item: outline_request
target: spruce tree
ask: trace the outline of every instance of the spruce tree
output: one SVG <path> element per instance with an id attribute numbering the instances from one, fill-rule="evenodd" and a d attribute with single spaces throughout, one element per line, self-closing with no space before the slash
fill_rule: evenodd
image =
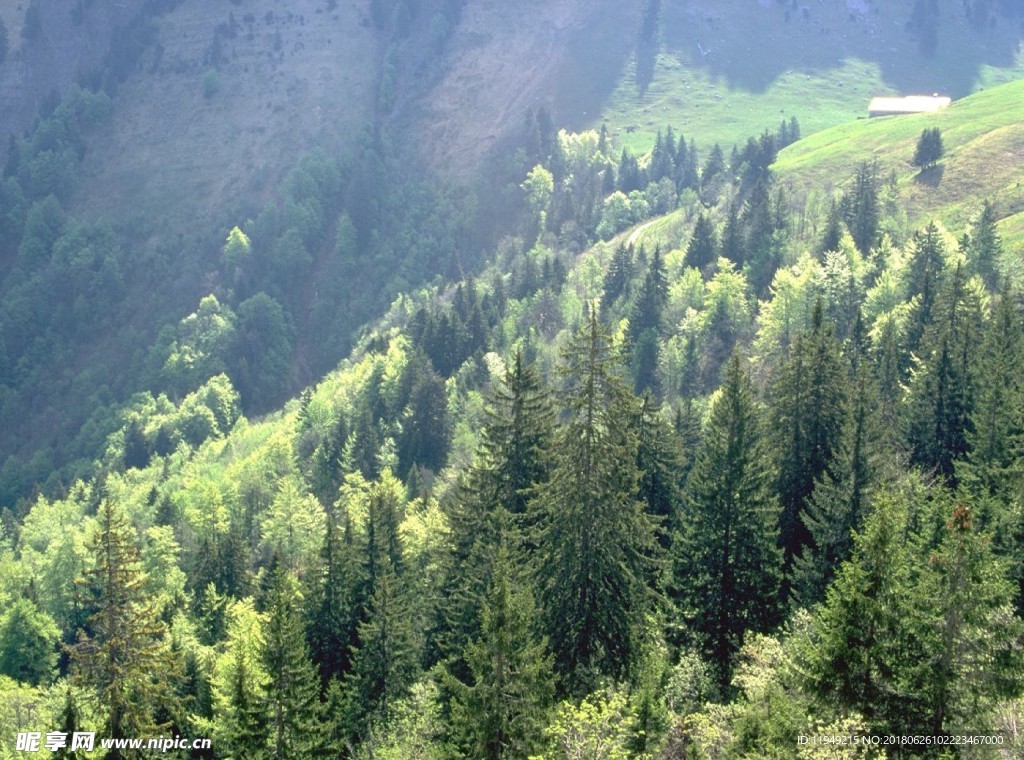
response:
<path id="1" fill-rule="evenodd" d="M 319 669 L 322 692 L 331 681 L 348 673 L 351 667 L 351 646 L 356 642 L 356 627 L 363 609 L 359 607 L 358 592 L 361 580 L 357 547 L 353 541 L 351 519 L 339 504 L 329 515 L 321 557 L 323 570 L 314 582 L 307 614 L 307 632 L 312 658 Z"/>
<path id="2" fill-rule="evenodd" d="M 633 275 L 633 253 L 632 248 L 620 243 L 616 248 L 605 273 L 602 286 L 601 309 L 605 312 L 613 305 L 618 298 L 627 292 Z"/>
<path id="3" fill-rule="evenodd" d="M 870 162 L 863 162 L 858 167 L 855 177 L 853 192 L 845 198 L 845 221 L 859 251 L 866 255 L 878 237 L 879 215 L 877 164 Z"/>
<path id="4" fill-rule="evenodd" d="M 923 130 L 917 143 L 912 163 L 923 170 L 934 167 L 941 159 L 944 154 L 944 147 L 940 129 L 936 127 Z"/>
<path id="5" fill-rule="evenodd" d="M 1002 246 L 996 225 L 997 221 L 994 205 L 990 201 L 984 200 L 980 214 L 974 223 L 966 250 L 968 257 L 968 272 L 980 276 L 989 292 L 995 292 L 999 284 L 998 264 L 1002 254 Z"/>
<path id="6" fill-rule="evenodd" d="M 936 473 L 948 485 L 956 485 L 955 462 L 966 458 L 973 406 L 973 355 L 981 339 L 981 310 L 979 296 L 965 279 L 962 269 L 958 265 L 934 306 L 935 322 L 929 325 L 922 340 L 923 365 L 912 378 L 906 406 L 908 438 L 911 448 L 911 462 Z"/>
<path id="7" fill-rule="evenodd" d="M 819 260 L 827 252 L 839 250 L 840 244 L 844 230 L 844 224 L 841 206 L 833 199 L 831 203 L 822 240 L 818 248 Z"/>
<path id="8" fill-rule="evenodd" d="M 517 557 L 524 548 L 522 530 L 529 500 L 535 489 L 548 480 L 554 431 L 553 410 L 550 399 L 533 365 L 527 364 L 520 350 L 501 383 L 495 385 L 486 412 L 486 419 L 476 460 L 449 513 L 452 536 L 442 608 L 444 633 L 442 647 L 449 656 L 459 658 L 469 640 L 478 634 L 480 605 L 490 581 L 495 551 L 503 540 L 512 557 Z M 457 667 L 452 666 L 459 678 L 466 674 Z"/>
<path id="9" fill-rule="evenodd" d="M 98 702 L 103 735 L 115 739 L 152 735 L 159 731 L 153 714 L 169 693 L 168 682 L 173 676 L 164 644 L 165 627 L 158 617 L 146 587 L 146 579 L 128 521 L 110 499 L 104 499 L 99 506 L 97 531 L 87 545 L 94 561 L 81 582 L 95 611 L 88 619 L 88 631 L 78 631 L 78 640 L 71 650 L 72 670 L 75 682 L 91 690 Z M 115 748 L 107 757 L 118 758 L 123 755 Z"/>
<path id="10" fill-rule="evenodd" d="M 630 339 L 635 343 L 641 334 L 648 330 L 652 330 L 659 335 L 662 328 L 662 313 L 668 297 L 668 288 L 666 272 L 659 247 L 655 247 L 650 264 L 641 287 L 630 318 Z"/>
<path id="11" fill-rule="evenodd" d="M 319 682 L 314 666 L 309 657 L 304 628 L 299 612 L 301 599 L 295 579 L 280 565 L 274 572 L 264 621 L 261 657 L 263 666 L 267 674 L 267 730 L 270 757 L 276 760 L 296 760 L 315 757 L 319 734 L 320 705 L 318 692 Z"/>
<path id="12" fill-rule="evenodd" d="M 932 323 L 934 305 L 945 279 L 945 247 L 937 226 L 933 221 L 922 231 L 915 232 L 911 246 L 911 256 L 907 274 L 907 299 L 917 299 L 914 303 L 907 335 L 907 347 L 911 352 L 918 349 L 926 327 Z"/>
<path id="13" fill-rule="evenodd" d="M 681 446 L 675 431 L 662 417 L 660 408 L 648 394 L 642 399 L 636 422 L 638 443 L 637 452 L 637 466 L 640 472 L 639 493 L 647 513 L 657 521 L 659 539 L 663 546 L 667 546 L 669 539 L 668 528 L 680 505 L 680 476 L 683 466 L 679 455 Z"/>
<path id="14" fill-rule="evenodd" d="M 811 540 L 794 560 L 793 596 L 800 605 L 809 606 L 823 599 L 826 588 L 831 582 L 839 565 L 850 556 L 853 546 L 853 532 L 860 529 L 870 507 L 872 494 L 878 478 L 878 458 L 880 438 L 875 417 L 876 395 L 865 371 L 858 376 L 856 393 L 852 394 L 843 428 L 840 446 L 831 466 L 825 469 L 815 486 L 802 518 Z"/>
<path id="15" fill-rule="evenodd" d="M 660 351 L 660 336 L 662 328 L 662 314 L 667 298 L 667 280 L 660 250 L 656 248 L 651 259 L 650 267 L 645 277 L 630 319 L 629 336 L 633 351 L 632 363 L 634 382 L 634 389 L 638 394 L 648 390 L 657 396 L 661 394 L 660 381 L 657 375 Z"/>
<path id="16" fill-rule="evenodd" d="M 847 394 L 847 377 L 838 342 L 832 337 L 831 329 L 824 323 L 822 304 L 819 299 L 814 308 L 811 330 L 797 339 L 790 356 L 783 364 L 773 385 L 771 396 L 772 419 L 778 473 L 777 486 L 782 508 L 780 528 L 786 570 L 812 539 L 802 517 L 817 481 L 824 476 L 838 450 Z"/>
<path id="17" fill-rule="evenodd" d="M 1020 445 L 1024 438 L 1024 418 L 1021 413 L 1024 391 L 1020 370 L 1024 355 L 1024 328 L 1018 308 L 1010 292 L 1003 292 L 996 303 L 993 315 L 986 326 L 976 361 L 976 388 L 975 403 L 967 436 L 970 452 L 967 460 L 956 463 L 957 478 L 978 497 L 1004 496 L 1014 484 L 1010 473 L 1021 453 Z"/>
<path id="18" fill-rule="evenodd" d="M 554 682 L 551 657 L 547 654 L 546 640 L 538 638 L 536 632 L 536 613 L 529 584 L 515 575 L 512 557 L 503 545 L 496 552 L 491 580 L 480 610 L 481 628 L 480 637 L 467 645 L 464 656 L 472 676 L 466 684 L 449 674 L 446 679 L 453 689 L 452 722 L 470 757 L 498 760 L 528 757 L 537 750 L 547 722 L 545 713 L 554 695 Z"/>
<path id="19" fill-rule="evenodd" d="M 679 605 L 685 626 L 696 634 L 694 643 L 703 649 L 713 665 L 721 688 L 727 688 L 735 660 L 747 631 L 766 631 L 777 622 L 782 557 L 778 545 L 778 503 L 771 489 L 771 471 L 750 382 L 741 367 L 739 357 L 734 355 L 727 366 L 724 384 L 712 402 L 707 428 L 699 445 L 687 485 L 682 521 L 675 551 Z"/>
<path id="20" fill-rule="evenodd" d="M 543 618 L 566 690 L 577 695 L 591 691 L 601 675 L 619 678 L 625 674 L 639 645 L 639 629 L 653 603 L 650 588 L 655 548 L 654 528 L 638 498 L 637 440 L 634 429 L 635 401 L 622 379 L 622 361 L 618 350 L 592 310 L 584 327 L 575 334 L 565 350 L 561 373 L 567 420 L 558 436 L 553 470 L 549 481 L 539 488 L 533 507 L 538 521 L 534 572 Z"/>
<path id="21" fill-rule="evenodd" d="M 267 699 L 263 691 L 264 684 L 259 683 L 246 646 L 240 642 L 235 642 L 231 673 L 224 708 L 218 722 L 218 727 L 223 746 L 218 748 L 229 760 L 269 760 Z"/>
<path id="22" fill-rule="evenodd" d="M 418 675 L 419 647 L 410 613 L 412 606 L 400 579 L 389 561 L 380 571 L 375 584 L 366 619 L 359 627 L 359 645 L 353 652 L 353 673 L 346 683 L 345 718 L 349 735 L 373 749 L 376 724 L 386 721 L 396 701 L 405 696 Z"/>
<path id="23" fill-rule="evenodd" d="M 717 260 L 717 242 L 714 226 L 707 214 L 700 212 L 698 216 L 691 238 L 686 249 L 685 260 L 686 265 L 697 268 L 707 277 L 710 273 L 710 268 Z"/>

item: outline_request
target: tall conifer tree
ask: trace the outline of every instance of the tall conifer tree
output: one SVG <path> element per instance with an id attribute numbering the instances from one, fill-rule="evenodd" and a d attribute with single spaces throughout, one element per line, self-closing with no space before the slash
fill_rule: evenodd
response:
<path id="1" fill-rule="evenodd" d="M 782 557 L 778 545 L 778 503 L 772 492 L 770 467 L 750 381 L 741 368 L 739 357 L 734 355 L 727 366 L 724 384 L 713 401 L 707 427 L 697 450 L 696 459 L 688 480 L 682 524 L 675 551 L 680 608 L 685 625 L 697 634 L 697 643 L 713 662 L 720 687 L 728 687 L 735 658 L 748 631 L 765 631 L 777 622 Z"/>
<path id="2" fill-rule="evenodd" d="M 318 691 L 319 681 L 306 647 L 304 627 L 299 613 L 301 599 L 295 579 L 282 566 L 274 570 L 263 629 L 262 662 L 268 677 L 267 688 L 268 710 L 267 725 L 270 756 L 276 760 L 302 760 L 316 756 L 316 748 L 319 738 L 320 705 Z"/>
<path id="3" fill-rule="evenodd" d="M 97 532 L 88 544 L 95 561 L 83 581 L 95 613 L 88 620 L 88 632 L 79 631 L 79 637 L 71 652 L 75 681 L 93 690 L 98 700 L 104 735 L 112 739 L 153 735 L 159 730 L 153 714 L 169 692 L 166 681 L 173 676 L 164 643 L 165 629 L 146 590 L 146 580 L 128 521 L 109 498 L 100 503 Z M 123 755 L 115 748 L 107 757 L 119 759 Z"/>
<path id="4" fill-rule="evenodd" d="M 481 608 L 481 635 L 467 646 L 465 654 L 471 673 L 470 683 L 464 683 L 451 676 L 447 679 L 454 687 L 452 711 L 453 723 L 464 737 L 469 756 L 497 760 L 527 757 L 537 748 L 546 723 L 545 710 L 554 695 L 552 661 L 546 650 L 546 640 L 536 638 L 536 613 L 529 584 L 516 577 L 510 553 L 502 545 L 496 552 L 491 580 Z"/>
<path id="5" fill-rule="evenodd" d="M 592 310 L 584 327 L 574 335 L 565 351 L 561 370 L 568 420 L 559 435 L 552 478 L 538 490 L 535 506 L 538 521 L 535 575 L 543 615 L 565 688 L 572 693 L 588 693 L 600 676 L 623 677 L 639 647 L 640 628 L 653 602 L 649 585 L 653 570 L 654 528 L 638 497 L 637 440 L 632 423 L 636 401 L 623 382 L 620 353 Z"/>
<path id="6" fill-rule="evenodd" d="M 812 539 L 802 517 L 814 489 L 815 482 L 823 477 L 838 449 L 847 394 L 847 375 L 838 343 L 824 322 L 821 300 L 814 307 L 811 330 L 798 338 L 790 356 L 783 364 L 772 390 L 772 414 L 778 469 L 777 486 L 782 506 L 781 537 L 786 569 Z"/>

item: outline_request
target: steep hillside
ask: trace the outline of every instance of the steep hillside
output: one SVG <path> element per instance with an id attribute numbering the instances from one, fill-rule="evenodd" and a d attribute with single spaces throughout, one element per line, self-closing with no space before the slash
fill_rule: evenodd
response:
<path id="1" fill-rule="evenodd" d="M 282 4 L 258 1 L 241 4 L 216 0 L 209 2 L 184 2 L 158 18 L 156 33 L 131 74 L 118 84 L 110 127 L 92 138 L 74 206 L 92 214 L 149 223 L 170 213 L 203 226 L 223 219 L 225 211 L 244 201 L 249 208 L 272 199 L 275 186 L 300 157 L 317 147 L 334 156 L 351 153 L 363 128 L 375 122 L 380 61 L 386 37 L 370 22 L 368 2 L 336 4 L 310 0 Z"/>

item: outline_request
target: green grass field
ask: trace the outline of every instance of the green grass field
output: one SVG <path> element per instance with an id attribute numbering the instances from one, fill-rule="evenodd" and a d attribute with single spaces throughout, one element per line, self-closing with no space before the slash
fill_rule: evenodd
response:
<path id="1" fill-rule="evenodd" d="M 951 230 L 962 230 L 976 213 L 982 198 L 993 201 L 1002 220 L 1000 228 L 1009 247 L 1024 245 L 1024 81 L 1017 81 L 972 95 L 935 114 L 910 115 L 856 121 L 816 133 L 782 151 L 773 169 L 791 192 L 805 195 L 817 190 L 826 192 L 849 181 L 861 161 L 877 160 L 882 176 L 888 177 L 895 173 L 900 199 L 904 203 L 910 223 L 917 226 L 932 218 L 941 219 Z M 938 127 L 942 133 L 946 154 L 938 168 L 923 174 L 910 164 L 918 137 L 926 127 Z"/>
<path id="2" fill-rule="evenodd" d="M 652 80 L 642 95 L 636 80 L 635 61 L 626 67 L 593 126 L 606 122 L 620 143 L 639 153 L 650 149 L 657 131 L 669 124 L 697 142 L 703 153 L 716 141 L 728 151 L 730 146 L 796 115 L 804 136 L 866 115 L 868 102 L 873 95 L 941 92 L 956 98 L 1024 76 L 1023 31 L 1017 23 L 1002 22 L 979 29 L 967 23 L 959 0 L 941 0 L 936 54 L 925 57 L 906 26 L 913 3 L 909 0 L 869 3 L 864 0 L 824 0 L 804 4 L 807 14 L 787 3 L 741 0 L 703 1 L 663 4 L 659 52 Z"/>

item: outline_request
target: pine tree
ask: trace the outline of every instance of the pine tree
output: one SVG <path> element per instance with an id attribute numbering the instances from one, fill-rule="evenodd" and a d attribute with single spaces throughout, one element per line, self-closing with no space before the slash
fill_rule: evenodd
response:
<path id="1" fill-rule="evenodd" d="M 152 735 L 158 732 L 154 712 L 169 692 L 167 681 L 173 677 L 164 645 L 165 628 L 158 617 L 146 588 L 146 580 L 128 521 L 109 499 L 104 499 L 99 507 L 97 531 L 88 544 L 94 563 L 82 581 L 95 612 L 88 620 L 88 631 L 79 631 L 77 643 L 70 649 L 75 682 L 91 690 L 98 701 L 104 736 L 114 739 Z M 121 758 L 119 750 L 115 749 L 107 757 Z"/>
<path id="2" fill-rule="evenodd" d="M 891 647 L 897 643 L 893 636 L 906 612 L 906 589 L 911 588 L 910 557 L 905 542 L 907 516 L 905 507 L 885 494 L 877 503 L 861 534 L 855 537 L 853 557 L 839 569 L 816 621 L 817 634 L 810 649 L 806 672 L 811 690 L 829 703 L 860 712 L 873 726 L 882 723 L 895 690 Z"/>
<path id="3" fill-rule="evenodd" d="M 280 760 L 311 758 L 316 756 L 320 708 L 318 692 L 319 680 L 306 648 L 304 627 L 299 613 L 301 599 L 296 582 L 285 569 L 278 567 L 274 572 L 263 629 L 262 663 L 268 677 L 267 688 L 267 731 L 270 757 Z"/>
<path id="4" fill-rule="evenodd" d="M 967 436 L 970 452 L 968 460 L 956 463 L 957 478 L 978 497 L 1005 495 L 1014 484 L 1010 472 L 1020 454 L 1020 444 L 1024 437 L 1024 419 L 1021 414 L 1024 388 L 1020 374 L 1021 363 L 1024 358 L 1024 326 L 1019 312 L 1010 293 L 1004 292 L 997 301 L 993 315 L 986 327 L 977 358 L 976 400 Z"/>
<path id="5" fill-rule="evenodd" d="M 790 356 L 784 363 L 772 388 L 772 416 L 778 472 L 777 487 L 782 507 L 781 538 L 786 570 L 812 539 L 802 517 L 817 482 L 824 476 L 838 450 L 846 400 L 846 372 L 838 343 L 824 322 L 821 300 L 815 304 L 810 332 L 798 337 Z"/>
<path id="6" fill-rule="evenodd" d="M 481 635 L 466 647 L 465 656 L 471 675 L 470 683 L 464 683 L 449 674 L 446 680 L 453 686 L 452 723 L 463 736 L 468 756 L 496 760 L 528 757 L 538 748 L 546 721 L 545 711 L 554 696 L 554 683 L 551 658 L 546 652 L 546 641 L 536 637 L 536 613 L 530 588 L 513 571 L 513 563 L 509 553 L 502 545 L 496 553 L 491 581 L 481 607 Z"/>
<path id="7" fill-rule="evenodd" d="M 698 216 L 691 238 L 686 249 L 685 260 L 686 265 L 698 269 L 707 276 L 710 274 L 710 269 L 717 260 L 717 243 L 715 229 L 708 215 L 701 211 Z"/>
<path id="8" fill-rule="evenodd" d="M 908 431 L 912 462 L 935 473 L 951 486 L 956 484 L 955 462 L 966 458 L 973 405 L 973 355 L 981 339 L 981 310 L 979 296 L 965 279 L 959 264 L 934 306 L 935 322 L 928 326 L 922 341 L 923 365 L 913 377 L 907 401 Z"/>
<path id="9" fill-rule="evenodd" d="M 356 627 L 362 612 L 357 595 L 361 580 L 358 563 L 358 551 L 353 540 L 351 521 L 347 513 L 343 511 L 340 519 L 335 512 L 329 513 L 321 558 L 323 566 L 321 576 L 317 578 L 311 595 L 307 623 L 307 633 L 313 660 L 319 668 L 322 691 L 326 689 L 332 679 L 340 678 L 349 672 L 351 667 L 351 648 L 356 642 Z"/>
<path id="10" fill-rule="evenodd" d="M 79 708 L 70 682 L 66 682 L 63 706 L 61 710 L 61 722 L 58 731 L 65 734 L 69 740 L 64 747 L 59 748 L 50 756 L 64 760 L 85 760 L 87 754 L 83 751 L 70 749 L 73 734 L 80 731 L 82 726 Z"/>
<path id="11" fill-rule="evenodd" d="M 833 199 L 831 202 L 825 229 L 821 243 L 818 248 L 819 260 L 827 252 L 839 250 L 844 228 L 843 213 L 840 205 Z"/>
<path id="12" fill-rule="evenodd" d="M 802 518 L 811 539 L 794 562 L 793 594 L 797 602 L 803 606 L 809 606 L 821 600 L 839 565 L 849 557 L 853 548 L 853 531 L 860 530 L 870 508 L 872 492 L 879 476 L 877 459 L 880 439 L 874 414 L 876 406 L 875 394 L 865 373 L 861 373 L 857 380 L 857 390 L 851 397 L 839 449 L 831 466 L 826 469 L 816 484 Z"/>
<path id="13" fill-rule="evenodd" d="M 674 158 L 675 146 L 664 139 L 660 130 L 656 136 L 655 144 L 651 154 L 649 173 L 650 182 L 657 182 L 665 177 L 672 177 L 675 171 Z"/>
<path id="14" fill-rule="evenodd" d="M 403 420 L 402 434 L 399 444 L 399 472 L 405 473 L 414 465 L 423 466 L 435 472 L 440 471 L 446 461 L 450 439 L 447 416 L 447 398 L 444 381 L 428 364 L 422 367 L 412 386 L 407 414 Z"/>
<path id="15" fill-rule="evenodd" d="M 380 571 L 374 586 L 366 619 L 359 627 L 359 645 L 353 652 L 353 674 L 346 684 L 345 718 L 350 736 L 372 748 L 374 741 L 374 730 L 377 723 L 386 721 L 395 702 L 405 696 L 418 674 L 419 648 L 410 613 L 411 605 L 399 578 L 389 562 Z"/>
<path id="16" fill-rule="evenodd" d="M 778 545 L 778 504 L 771 491 L 771 474 L 749 378 L 742 372 L 739 357 L 734 355 L 727 367 L 724 384 L 712 403 L 708 424 L 696 454 L 696 460 L 688 479 L 682 523 L 675 550 L 679 604 L 685 626 L 696 634 L 697 642 L 714 664 L 720 686 L 727 688 L 735 659 L 747 631 L 766 631 L 776 623 L 782 558 Z"/>
<path id="17" fill-rule="evenodd" d="M 520 350 L 502 383 L 495 385 L 486 413 L 486 422 L 476 460 L 450 513 L 452 537 L 443 608 L 445 634 L 443 647 L 449 656 L 460 657 L 468 641 L 479 633 L 479 609 L 490 580 L 495 552 L 502 541 L 514 558 L 523 548 L 522 525 L 526 517 L 528 502 L 535 489 L 548 480 L 554 431 L 553 408 L 535 368 L 526 363 Z M 459 678 L 465 675 L 456 665 L 450 665 Z"/>
<path id="18" fill-rule="evenodd" d="M 842 709 L 860 712 L 875 732 L 900 734 L 926 728 L 931 735 L 955 734 L 979 720 L 1001 699 L 1021 688 L 1022 657 L 1019 645 L 1024 629 L 1008 607 L 1012 589 L 1005 576 L 1005 564 L 992 555 L 990 537 L 978 531 L 970 504 L 952 501 L 941 491 L 925 489 L 911 483 L 896 497 L 883 493 L 856 540 L 852 559 L 841 567 L 814 624 L 811 643 L 801 669 L 808 677 L 808 684 L 822 698 Z"/>
<path id="19" fill-rule="evenodd" d="M 980 276 L 989 292 L 995 292 L 999 284 L 998 264 L 1002 254 L 1002 247 L 996 224 L 997 222 L 994 205 L 990 201 L 986 200 L 978 217 L 974 223 L 967 248 L 968 264 L 968 272 Z"/>
<path id="20" fill-rule="evenodd" d="M 932 168 L 939 162 L 944 154 L 944 147 L 940 129 L 936 127 L 923 130 L 917 143 L 912 163 L 923 170 Z"/>
<path id="21" fill-rule="evenodd" d="M 604 277 L 602 287 L 601 307 L 602 312 L 606 312 L 620 296 L 626 293 L 633 276 L 633 255 L 632 248 L 620 243 L 615 250 Z"/>
<path id="22" fill-rule="evenodd" d="M 668 527 L 680 506 L 680 475 L 683 465 L 679 457 L 680 445 L 675 432 L 663 419 L 660 408 L 648 394 L 642 399 L 637 419 L 637 466 L 640 472 L 639 494 L 645 506 L 645 511 L 657 521 L 661 545 L 667 548 L 669 536 Z"/>
<path id="23" fill-rule="evenodd" d="M 859 251 L 866 255 L 876 241 L 878 235 L 879 215 L 877 164 L 872 162 L 863 162 L 858 167 L 855 177 L 853 192 L 844 199 L 845 221 Z"/>
<path id="24" fill-rule="evenodd" d="M 646 330 L 652 330 L 659 335 L 662 329 L 662 315 L 668 296 L 668 286 L 664 264 L 659 247 L 656 247 L 632 312 L 630 320 L 630 338 L 634 343 Z"/>
<path id="25" fill-rule="evenodd" d="M 725 226 L 723 231 L 721 248 L 722 255 L 738 266 L 742 266 L 746 259 L 746 245 L 743 234 L 743 230 L 740 220 L 740 208 L 738 202 L 734 201 L 729 205 Z"/>
<path id="26" fill-rule="evenodd" d="M 932 323 L 935 300 L 942 287 L 945 277 L 945 248 L 937 226 L 933 221 L 922 231 L 916 232 L 913 237 L 911 257 L 907 277 L 908 283 L 907 300 L 916 298 L 907 335 L 907 347 L 911 352 L 918 349 L 926 327 Z"/>
<path id="27" fill-rule="evenodd" d="M 562 374 L 567 421 L 559 436 L 551 479 L 539 489 L 534 503 L 538 525 L 534 573 L 542 606 L 542 614 L 566 691 L 579 694 L 591 691 L 600 675 L 623 677 L 638 647 L 638 630 L 651 606 L 652 555 L 655 551 L 654 528 L 637 497 L 636 436 L 632 424 L 636 404 L 623 382 L 621 357 L 592 309 L 587 325 L 574 336 L 565 351 Z"/>
<path id="28" fill-rule="evenodd" d="M 220 717 L 218 723 L 223 745 L 220 749 L 226 758 L 233 760 L 268 760 L 271 756 L 268 746 L 268 724 L 267 701 L 263 692 L 263 684 L 258 683 L 246 647 L 236 642 L 224 713 Z"/>

